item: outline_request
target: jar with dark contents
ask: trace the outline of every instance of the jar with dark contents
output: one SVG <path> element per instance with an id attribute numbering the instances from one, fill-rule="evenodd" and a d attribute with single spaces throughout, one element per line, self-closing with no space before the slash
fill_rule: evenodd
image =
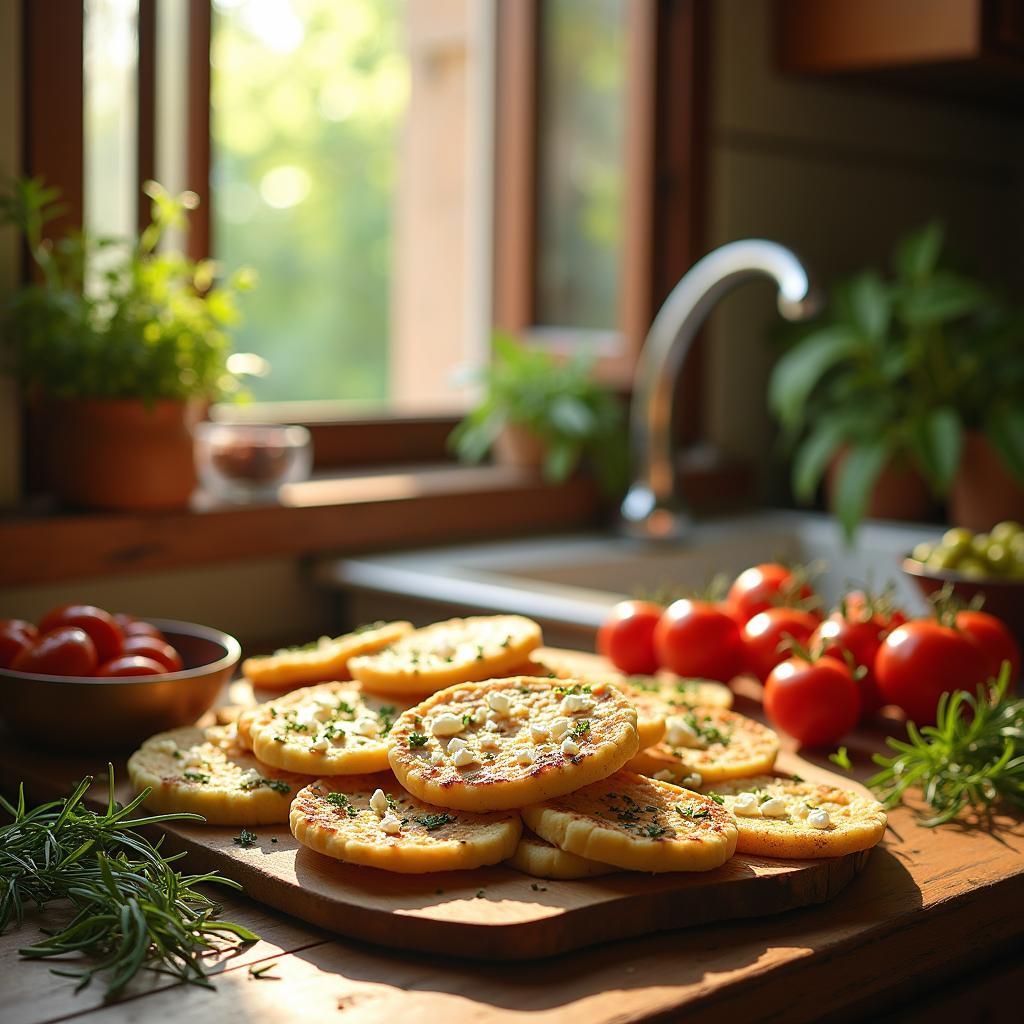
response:
<path id="1" fill-rule="evenodd" d="M 310 434 L 304 427 L 291 425 L 270 425 L 206 422 L 198 425 L 195 437 L 195 454 L 197 470 L 204 490 L 213 498 L 239 503 L 274 500 L 280 485 L 307 479 L 311 468 L 312 454 Z"/>

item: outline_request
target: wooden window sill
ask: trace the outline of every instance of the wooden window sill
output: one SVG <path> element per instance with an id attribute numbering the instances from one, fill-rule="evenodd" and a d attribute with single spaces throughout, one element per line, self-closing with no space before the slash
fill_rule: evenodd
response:
<path id="1" fill-rule="evenodd" d="M 310 480 L 283 488 L 279 505 L 220 506 L 199 495 L 192 509 L 163 513 L 68 513 L 33 515 L 14 513 L 0 520 L 0 586 L 20 586 L 272 557 L 293 557 L 326 552 L 358 552 L 370 549 L 482 539 L 521 532 L 566 529 L 595 523 L 600 505 L 592 484 L 579 478 L 557 487 L 545 483 L 530 472 L 504 467 L 415 467 Z"/>

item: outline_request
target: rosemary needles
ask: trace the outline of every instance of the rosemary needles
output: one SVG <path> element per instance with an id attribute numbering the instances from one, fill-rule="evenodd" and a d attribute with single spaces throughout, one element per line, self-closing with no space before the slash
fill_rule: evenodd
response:
<path id="1" fill-rule="evenodd" d="M 107 974 L 106 998 L 115 998 L 142 967 L 157 970 L 185 981 L 210 987 L 202 957 L 224 939 L 247 943 L 259 938 L 243 926 L 216 919 L 217 905 L 197 887 L 206 882 L 240 888 L 237 883 L 216 874 L 183 875 L 171 865 L 182 855 L 165 857 L 137 828 L 166 821 L 203 820 L 200 815 L 181 813 L 133 817 L 150 791 L 146 790 L 122 808 L 115 802 L 113 767 L 108 765 L 108 800 L 105 812 L 94 812 L 82 803 L 93 779 L 83 779 L 68 798 L 26 809 L 23 788 L 16 807 L 0 796 L 0 805 L 14 820 L 0 827 L 0 934 L 12 921 L 23 923 L 26 904 L 40 906 L 59 900 L 69 901 L 73 917 L 63 929 L 47 934 L 44 940 L 19 950 L 24 957 L 39 958 L 83 954 L 91 959 L 90 966 L 54 972 L 79 979 L 78 992 L 97 974 Z"/>
<path id="2" fill-rule="evenodd" d="M 1009 693 L 1010 667 L 1006 661 L 994 685 L 979 687 L 976 696 L 963 691 L 942 694 L 938 704 L 936 725 L 919 729 L 911 722 L 907 723 L 908 742 L 890 738 L 886 741 L 895 754 L 889 757 L 875 754 L 874 761 L 883 769 L 867 781 L 888 808 L 899 804 L 907 788 L 919 787 L 935 815 L 919 822 L 929 828 L 950 821 L 966 808 L 983 812 L 1001 800 L 1011 806 L 1024 809 L 1024 752 L 1024 699 Z"/>

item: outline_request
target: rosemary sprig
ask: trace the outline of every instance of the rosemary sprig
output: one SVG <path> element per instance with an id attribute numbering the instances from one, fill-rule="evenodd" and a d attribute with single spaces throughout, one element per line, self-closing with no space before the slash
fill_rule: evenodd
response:
<path id="1" fill-rule="evenodd" d="M 919 823 L 929 828 L 950 821 L 968 807 L 981 812 L 1001 801 L 1016 807 L 1024 808 L 1024 755 L 1016 753 L 1024 744 L 1024 699 L 1009 695 L 1010 665 L 1005 661 L 994 685 L 979 687 L 976 696 L 962 690 L 943 694 L 938 703 L 935 725 L 919 729 L 911 722 L 907 723 L 908 742 L 890 738 L 886 740 L 894 756 L 874 755 L 874 761 L 882 769 L 867 782 L 888 808 L 899 804 L 908 788 L 918 787 L 935 814 Z"/>
<path id="2" fill-rule="evenodd" d="M 216 947 L 215 939 L 227 937 L 248 944 L 259 937 L 240 925 L 216 919 L 217 905 L 196 887 L 208 882 L 240 889 L 238 884 L 217 874 L 183 875 L 171 866 L 181 855 L 166 857 L 137 828 L 168 821 L 204 821 L 201 815 L 182 813 L 134 816 L 149 793 L 148 788 L 123 807 L 115 801 L 113 767 L 108 765 L 108 800 L 105 812 L 94 812 L 82 804 L 93 777 L 83 778 L 69 797 L 27 809 L 22 786 L 16 807 L 0 795 L 0 805 L 14 820 L 0 828 L 0 934 L 13 921 L 23 924 L 26 905 L 43 906 L 58 899 L 70 902 L 74 914 L 69 924 L 19 953 L 33 959 L 83 953 L 94 961 L 89 967 L 54 972 L 79 979 L 76 993 L 100 973 L 107 974 L 106 999 L 117 996 L 142 967 L 164 972 L 185 981 L 211 988 L 201 956 Z"/>

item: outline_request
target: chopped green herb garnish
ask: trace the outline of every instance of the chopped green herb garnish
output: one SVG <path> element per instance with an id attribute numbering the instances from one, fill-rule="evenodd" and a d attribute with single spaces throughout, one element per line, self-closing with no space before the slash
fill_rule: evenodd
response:
<path id="1" fill-rule="evenodd" d="M 437 813 L 416 817 L 415 820 L 429 831 L 434 831 L 456 820 L 455 816 L 445 813 Z"/>
<path id="2" fill-rule="evenodd" d="M 716 792 L 710 792 L 706 795 L 716 803 L 720 805 L 724 805 L 724 798 Z"/>
<path id="3" fill-rule="evenodd" d="M 182 774 L 186 780 L 202 784 L 207 784 L 210 780 L 210 775 L 199 772 L 187 771 Z"/>
<path id="4" fill-rule="evenodd" d="M 677 812 L 683 817 L 689 818 L 693 820 L 700 820 L 706 818 L 710 815 L 710 810 L 706 808 L 696 809 L 691 807 L 683 808 L 677 805 L 676 808 Z"/>
<path id="5" fill-rule="evenodd" d="M 477 651 L 476 660 L 484 660 L 484 650 L 483 645 L 477 644 Z"/>
<path id="6" fill-rule="evenodd" d="M 413 749 L 422 747 L 426 745 L 428 741 L 428 737 L 425 735 L 418 732 L 414 732 L 409 735 L 408 742 L 408 746 Z"/>
<path id="7" fill-rule="evenodd" d="M 582 685 L 578 683 L 570 687 L 560 686 L 554 688 L 554 693 L 559 696 L 589 694 L 593 691 L 591 685 Z"/>
<path id="8" fill-rule="evenodd" d="M 480 899 L 484 898 L 485 894 L 485 889 L 480 889 L 475 893 L 475 898 Z"/>
<path id="9" fill-rule="evenodd" d="M 575 723 L 571 730 L 572 737 L 576 739 L 580 739 L 589 733 L 590 729 L 590 722 L 587 720 L 582 720 Z"/>
<path id="10" fill-rule="evenodd" d="M 463 726 L 468 728 L 473 722 L 473 717 L 472 713 L 464 713 L 461 718 Z"/>
<path id="11" fill-rule="evenodd" d="M 334 792 L 329 792 L 326 796 L 329 803 L 338 808 L 345 810 L 349 817 L 355 817 L 358 812 L 349 799 L 345 794 Z"/>
<path id="12" fill-rule="evenodd" d="M 397 711 L 396 706 L 382 706 L 377 713 L 380 720 L 381 735 L 384 736 L 388 735 L 393 726 Z"/>
<path id="13" fill-rule="evenodd" d="M 644 830 L 647 836 L 651 838 L 656 838 L 666 833 L 667 829 L 655 823 L 646 826 Z"/>
<path id="14" fill-rule="evenodd" d="M 355 708 L 343 700 L 339 700 L 337 708 L 339 713 L 350 715 L 350 716 L 355 714 Z"/>
<path id="15" fill-rule="evenodd" d="M 252 847 L 257 843 L 258 839 L 256 834 L 243 828 L 238 836 L 233 838 L 233 843 L 242 847 Z"/>
<path id="16" fill-rule="evenodd" d="M 508 635 L 501 643 L 500 647 L 507 649 L 510 645 L 512 640 L 512 636 Z"/>
<path id="17" fill-rule="evenodd" d="M 841 746 L 837 751 L 827 756 L 829 760 L 843 770 L 848 772 L 852 770 L 852 766 L 846 746 Z"/>
<path id="18" fill-rule="evenodd" d="M 277 779 L 262 778 L 249 782 L 245 782 L 241 784 L 241 788 L 246 791 L 253 790 L 260 787 L 265 787 L 281 794 L 286 795 L 291 792 L 291 786 L 283 780 Z"/>
<path id="19" fill-rule="evenodd" d="M 548 888 L 541 886 L 537 883 L 532 883 L 530 888 L 534 891 L 542 892 L 546 892 Z"/>

